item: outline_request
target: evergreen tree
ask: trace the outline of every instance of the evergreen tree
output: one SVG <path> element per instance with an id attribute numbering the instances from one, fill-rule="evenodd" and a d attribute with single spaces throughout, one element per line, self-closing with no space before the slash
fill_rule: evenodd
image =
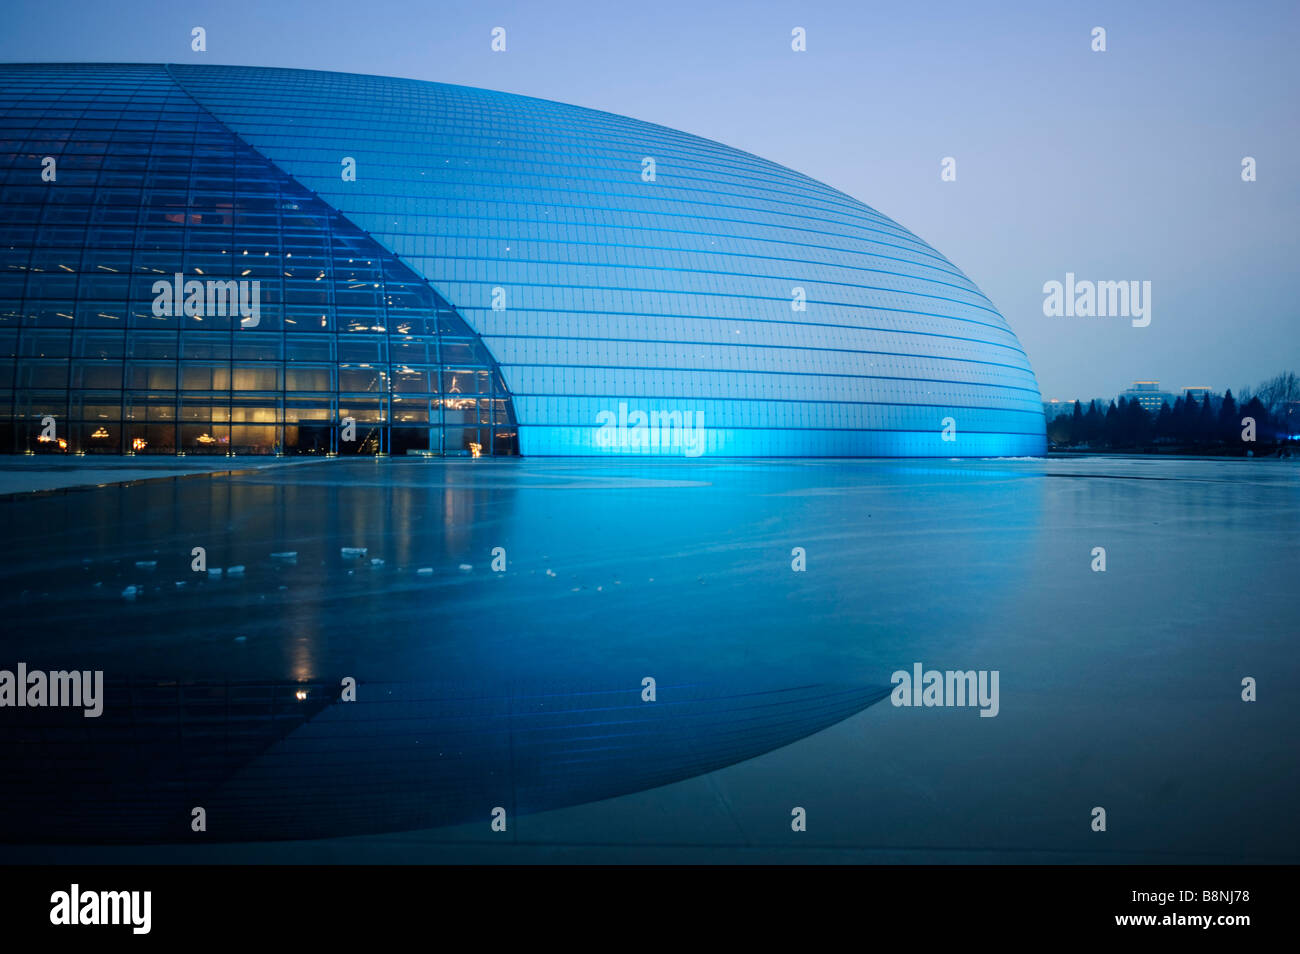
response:
<path id="1" fill-rule="evenodd" d="M 1185 444 L 1194 443 L 1196 438 L 1196 424 L 1199 418 L 1199 407 L 1194 394 L 1187 394 L 1182 406 L 1182 411 L 1177 422 L 1178 438 L 1180 443 Z"/>
<path id="2" fill-rule="evenodd" d="M 1172 408 L 1169 423 L 1169 436 L 1177 444 L 1181 444 L 1184 438 L 1185 403 L 1183 397 L 1177 397 Z"/>
<path id="3" fill-rule="evenodd" d="M 1127 403 L 1122 415 L 1123 435 L 1123 443 L 1125 447 L 1139 448 L 1149 443 L 1151 434 L 1151 418 L 1147 411 L 1137 399 L 1131 399 Z"/>
<path id="4" fill-rule="evenodd" d="M 1214 442 L 1217 437 L 1217 418 L 1214 411 L 1211 395 L 1207 393 L 1202 403 L 1196 432 L 1198 443 L 1205 443 Z"/>
<path id="5" fill-rule="evenodd" d="M 1104 422 L 1102 414 L 1098 407 L 1095 399 L 1090 402 L 1089 409 L 1084 418 L 1084 427 L 1085 439 L 1089 444 L 1094 446 L 1098 445 L 1102 437 Z"/>
<path id="6" fill-rule="evenodd" d="M 1173 435 L 1174 428 L 1173 421 L 1173 413 L 1167 401 L 1163 401 L 1153 426 L 1153 438 L 1158 441 L 1169 440 Z"/>
<path id="7" fill-rule="evenodd" d="M 1058 415 L 1048 422 L 1046 428 L 1047 437 L 1054 445 L 1068 445 L 1070 441 L 1070 418 L 1066 415 Z"/>
<path id="8" fill-rule="evenodd" d="M 1218 439 L 1233 444 L 1238 442 L 1240 430 L 1240 421 L 1235 400 L 1230 389 L 1228 389 L 1220 406 L 1218 414 Z"/>

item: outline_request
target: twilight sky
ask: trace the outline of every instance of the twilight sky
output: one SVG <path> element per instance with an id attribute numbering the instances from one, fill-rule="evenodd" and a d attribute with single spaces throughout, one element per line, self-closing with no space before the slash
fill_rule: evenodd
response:
<path id="1" fill-rule="evenodd" d="M 9 0 L 1 17 L 0 61 L 203 62 L 353 71 L 480 86 L 602 109 L 671 126 L 758 154 L 813 176 L 870 204 L 930 242 L 975 280 L 1010 322 L 1030 356 L 1045 399 L 1112 396 L 1136 378 L 1156 378 L 1170 390 L 1195 385 L 1238 389 L 1285 369 L 1300 371 L 1300 310 L 1293 292 L 1300 258 L 1300 3 L 1271 0 L 1243 5 L 1177 2 L 871 4 L 853 0 L 820 3 L 723 0 L 468 2 L 464 0 Z M 1126 319 L 1045 318 L 1043 283 L 1077 279 L 1151 281 L 1151 325 L 1139 329 Z M 190 52 L 190 29 L 207 29 L 208 53 Z M 791 52 L 790 33 L 795 25 L 807 29 L 807 52 Z M 508 52 L 490 52 L 491 29 L 507 28 Z M 940 160 L 955 157 L 957 181 L 940 181 Z M 1091 52 L 1091 30 L 1107 29 L 1107 52 Z M 1241 181 L 1244 156 L 1257 159 L 1257 182 Z"/>

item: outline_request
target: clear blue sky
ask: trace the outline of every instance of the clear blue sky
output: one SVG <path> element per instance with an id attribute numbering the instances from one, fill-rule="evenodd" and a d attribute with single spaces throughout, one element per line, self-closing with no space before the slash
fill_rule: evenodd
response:
<path id="1" fill-rule="evenodd" d="M 875 206 L 930 242 L 970 275 L 1006 315 L 1029 353 L 1046 399 L 1112 395 L 1136 378 L 1158 378 L 1169 388 L 1200 384 L 1237 389 L 1285 368 L 1300 370 L 1300 311 L 1295 294 L 1300 242 L 1300 2 L 974 3 L 877 4 L 842 2 L 547 0 L 513 3 L 419 0 L 237 0 L 188 3 L 167 0 L 7 0 L 0 37 L 0 61 L 209 62 L 364 72 L 481 86 L 599 108 L 672 126 L 759 154 L 816 177 Z M 1152 324 L 1136 329 L 1128 321 L 1046 318 L 1041 287 L 1069 271 L 1081 278 L 1152 281 Z M 208 53 L 190 52 L 191 27 L 207 29 Z M 507 28 L 508 52 L 490 52 L 490 30 Z M 940 182 L 940 159 L 957 158 L 957 182 Z M 1241 182 L 1241 158 L 1257 158 L 1258 182 Z M 808 52 L 790 51 L 793 26 L 807 28 Z M 1108 52 L 1091 52 L 1090 30 L 1107 29 Z"/>

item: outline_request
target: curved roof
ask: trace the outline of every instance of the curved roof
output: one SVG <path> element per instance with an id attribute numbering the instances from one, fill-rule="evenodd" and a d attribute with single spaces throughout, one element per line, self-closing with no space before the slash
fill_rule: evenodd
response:
<path id="1" fill-rule="evenodd" d="M 520 451 L 527 455 L 616 453 L 759 456 L 979 456 L 1040 454 L 1046 449 L 1041 398 L 1028 360 L 1003 316 L 956 266 L 904 227 L 850 196 L 780 165 L 702 138 L 622 116 L 510 94 L 422 81 L 298 70 L 187 65 L 35 64 L 5 67 L 12 91 L 47 86 L 44 109 L 54 109 L 78 153 L 92 147 L 75 139 L 103 128 L 120 166 L 143 148 L 150 156 L 182 148 L 162 117 L 194 113 L 265 165 L 258 185 L 245 184 L 241 161 L 201 178 L 250 209 L 264 188 L 321 202 L 335 232 L 378 245 L 365 259 L 392 257 L 382 268 L 415 308 L 455 313 L 481 342 L 495 397 L 509 400 Z M 13 176 L 16 202 L 50 197 L 27 186 L 29 156 Z M 334 301 L 349 297 L 347 256 L 336 267 Z M 203 182 L 193 180 L 183 201 L 204 204 Z M 41 297 L 53 280 L 33 273 Z M 381 308 L 399 305 L 390 289 Z M 290 248 L 288 235 L 266 241 Z"/>
<path id="2" fill-rule="evenodd" d="M 835 454 L 938 455 L 1034 454 L 1045 450 L 1040 395 L 1026 356 L 1004 318 L 960 269 L 901 225 L 851 197 L 785 167 L 702 138 L 622 116 L 515 95 L 430 82 L 297 70 L 183 65 L 168 68 L 177 81 L 224 124 L 426 277 L 480 335 L 499 364 L 514 399 L 523 454 L 602 452 L 600 421 L 620 412 L 694 412 L 707 430 L 709 454 L 798 456 Z M 343 181 L 343 158 L 355 159 L 356 181 Z M 942 440 L 942 421 L 953 417 L 956 441 Z M 624 442 L 612 448 L 646 452 L 650 445 Z"/>

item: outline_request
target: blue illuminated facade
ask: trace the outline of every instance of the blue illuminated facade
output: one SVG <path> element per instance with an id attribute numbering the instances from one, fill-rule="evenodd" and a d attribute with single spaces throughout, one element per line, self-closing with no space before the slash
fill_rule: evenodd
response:
<path id="1" fill-rule="evenodd" d="M 259 68 L 131 65 L 18 65 L 0 67 L 0 367 L 0 449 L 135 452 L 759 456 L 988 456 L 1044 453 L 1042 401 L 1028 360 L 1007 323 L 969 279 L 920 239 L 875 210 L 804 175 L 708 140 L 616 115 L 481 89 L 368 76 Z M 247 305 L 255 281 L 257 316 L 215 306 L 209 283 Z"/>

